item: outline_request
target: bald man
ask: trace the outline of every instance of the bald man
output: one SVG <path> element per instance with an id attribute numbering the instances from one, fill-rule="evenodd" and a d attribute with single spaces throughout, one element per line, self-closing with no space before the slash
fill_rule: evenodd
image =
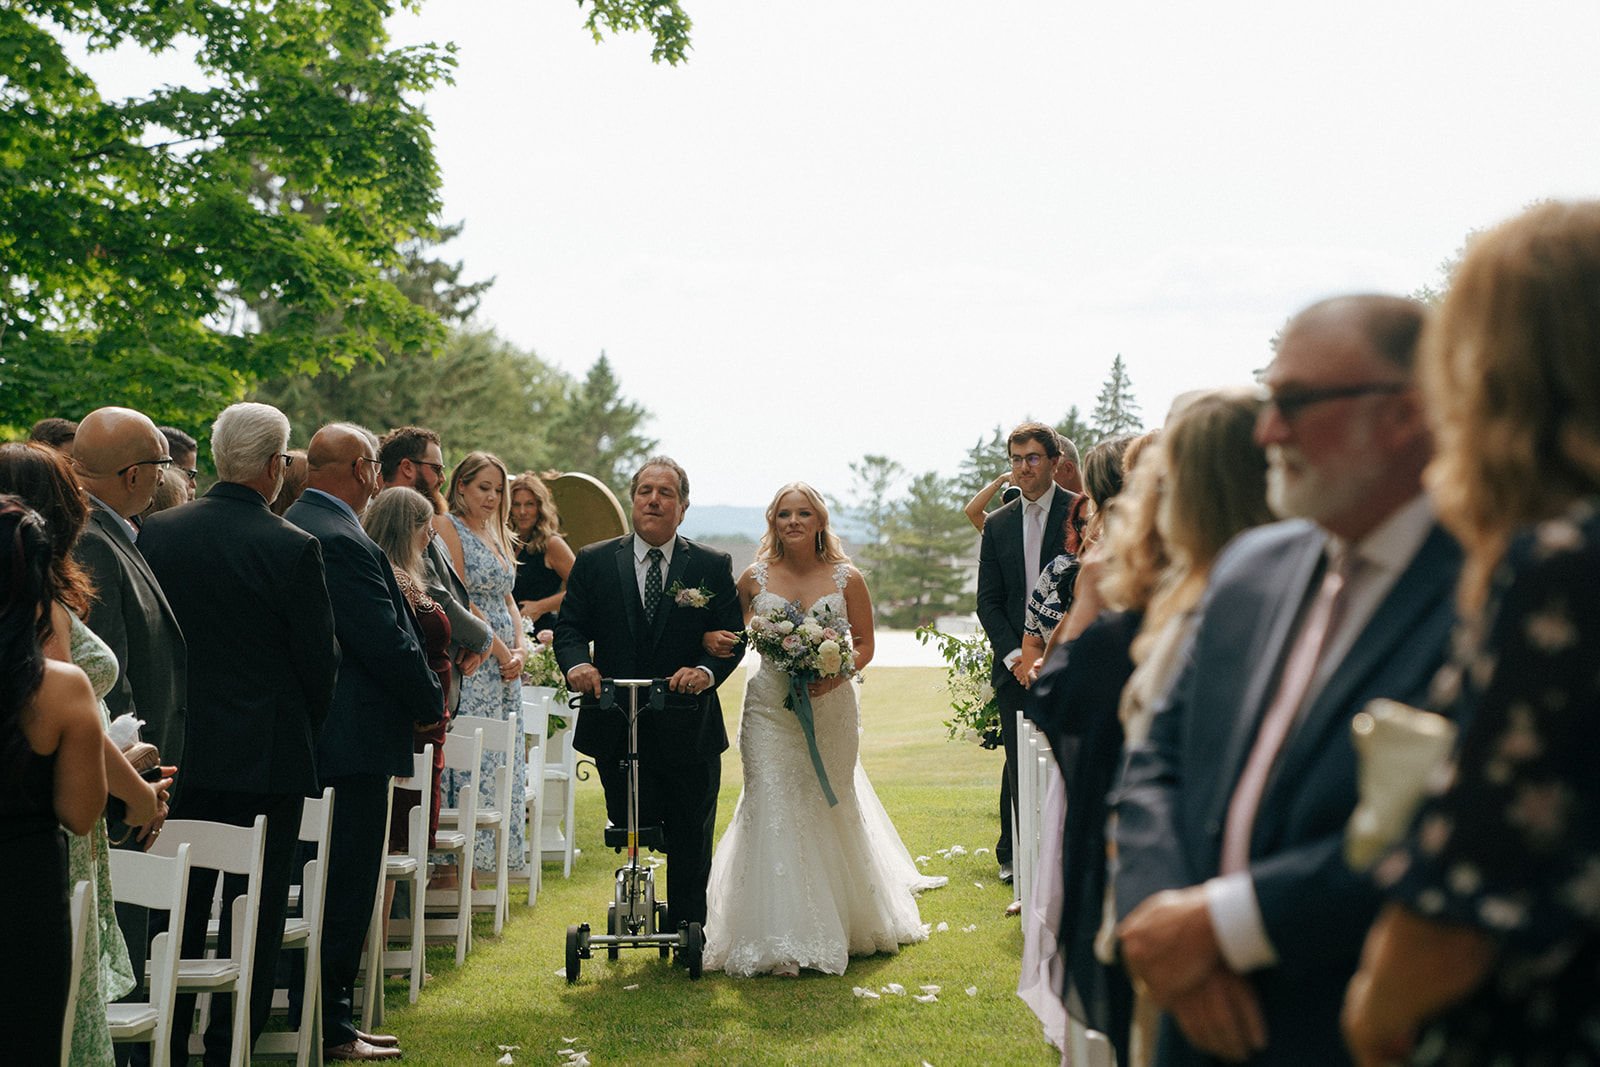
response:
<path id="1" fill-rule="evenodd" d="M 363 1060 L 399 1057 L 396 1039 L 362 1033 L 355 1026 L 353 992 L 361 951 L 382 870 L 390 777 L 411 774 L 413 727 L 441 721 L 444 695 L 426 660 L 423 641 L 385 554 L 364 532 L 357 517 L 380 488 L 377 438 L 360 426 L 338 422 L 319 429 L 308 446 L 308 486 L 284 517 L 319 540 L 342 658 L 333 700 L 317 752 L 319 785 L 336 789 L 323 929 L 322 972 L 324 1059 Z"/>
<path id="2" fill-rule="evenodd" d="M 75 558 L 89 573 L 97 592 L 86 623 L 114 650 L 120 668 L 116 683 L 104 699 L 113 717 L 130 712 L 146 722 L 143 737 L 158 746 L 163 763 L 180 766 L 185 733 L 186 649 L 183 634 L 160 586 L 136 545 L 139 530 L 129 521 L 148 506 L 171 460 L 166 439 L 145 414 L 125 408 L 109 407 L 90 412 L 79 425 L 72 465 L 93 506 L 90 520 L 75 550 Z M 174 780 L 173 801 L 182 787 Z"/>

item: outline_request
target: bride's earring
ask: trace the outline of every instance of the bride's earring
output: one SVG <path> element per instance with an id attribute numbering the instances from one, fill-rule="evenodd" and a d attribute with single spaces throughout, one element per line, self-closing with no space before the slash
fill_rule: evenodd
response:
<path id="1" fill-rule="evenodd" d="M 819 557 L 825 555 L 825 544 L 823 532 L 819 530 L 816 536 L 816 551 Z"/>

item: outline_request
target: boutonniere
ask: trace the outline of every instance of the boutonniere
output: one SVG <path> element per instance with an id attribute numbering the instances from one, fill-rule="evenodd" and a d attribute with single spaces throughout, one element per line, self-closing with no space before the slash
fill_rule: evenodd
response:
<path id="1" fill-rule="evenodd" d="M 707 607 L 715 595 L 704 586 L 689 588 L 684 587 L 681 581 L 674 583 L 668 591 L 672 596 L 675 604 L 679 606 L 698 609 Z"/>

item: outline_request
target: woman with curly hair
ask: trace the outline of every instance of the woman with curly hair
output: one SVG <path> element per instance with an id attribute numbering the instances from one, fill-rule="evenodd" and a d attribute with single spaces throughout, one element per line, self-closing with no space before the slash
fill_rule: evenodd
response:
<path id="1" fill-rule="evenodd" d="M 512 478 L 510 516 L 518 542 L 516 583 L 512 594 L 522 618 L 532 623 L 534 631 L 553 630 L 564 594 L 563 585 L 575 561 L 575 554 L 559 531 L 560 518 L 548 488 L 531 470 Z"/>

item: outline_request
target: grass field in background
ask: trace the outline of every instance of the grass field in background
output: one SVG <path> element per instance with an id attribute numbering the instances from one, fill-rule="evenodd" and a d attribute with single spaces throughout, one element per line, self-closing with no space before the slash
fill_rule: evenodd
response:
<path id="1" fill-rule="evenodd" d="M 429 949 L 429 970 L 435 975 L 416 1006 L 408 1005 L 404 980 L 388 981 L 386 1031 L 400 1035 L 407 1065 L 493 1065 L 502 1054 L 499 1045 L 517 1045 L 516 1064 L 556 1064 L 564 1047 L 586 1051 L 593 1067 L 640 1064 L 924 1064 L 1055 1064 L 1060 1057 L 1043 1041 L 1037 1021 L 1015 994 L 1022 946 L 1018 919 L 1002 916 L 1011 891 L 997 882 L 992 849 L 997 832 L 998 753 L 946 740 L 941 720 L 949 715 L 936 668 L 871 668 L 863 681 L 863 765 L 912 855 L 932 856 L 924 870 L 950 876 L 950 885 L 921 895 L 922 921 L 949 928 L 892 955 L 853 959 L 843 977 L 806 972 L 798 979 L 736 979 L 717 972 L 694 982 L 651 950 L 625 951 L 612 963 L 598 950 L 573 987 L 555 973 L 564 967 L 566 927 L 585 920 L 602 932 L 618 857 L 600 846 L 604 804 L 596 778 L 579 784 L 577 797 L 578 857 L 571 879 L 563 880 L 559 863 L 544 866 L 544 889 L 531 910 L 514 889 L 510 920 L 499 938 L 492 937 L 487 916 L 476 919 L 474 951 L 458 970 L 450 946 Z M 717 838 L 733 814 L 741 783 L 737 749 L 724 755 Z M 881 987 L 893 982 L 908 988 L 939 985 L 938 1003 L 924 1004 L 905 997 L 857 998 L 853 986 Z M 730 737 L 736 735 L 743 671 L 722 686 Z M 936 850 L 962 845 L 968 854 L 946 861 Z"/>

